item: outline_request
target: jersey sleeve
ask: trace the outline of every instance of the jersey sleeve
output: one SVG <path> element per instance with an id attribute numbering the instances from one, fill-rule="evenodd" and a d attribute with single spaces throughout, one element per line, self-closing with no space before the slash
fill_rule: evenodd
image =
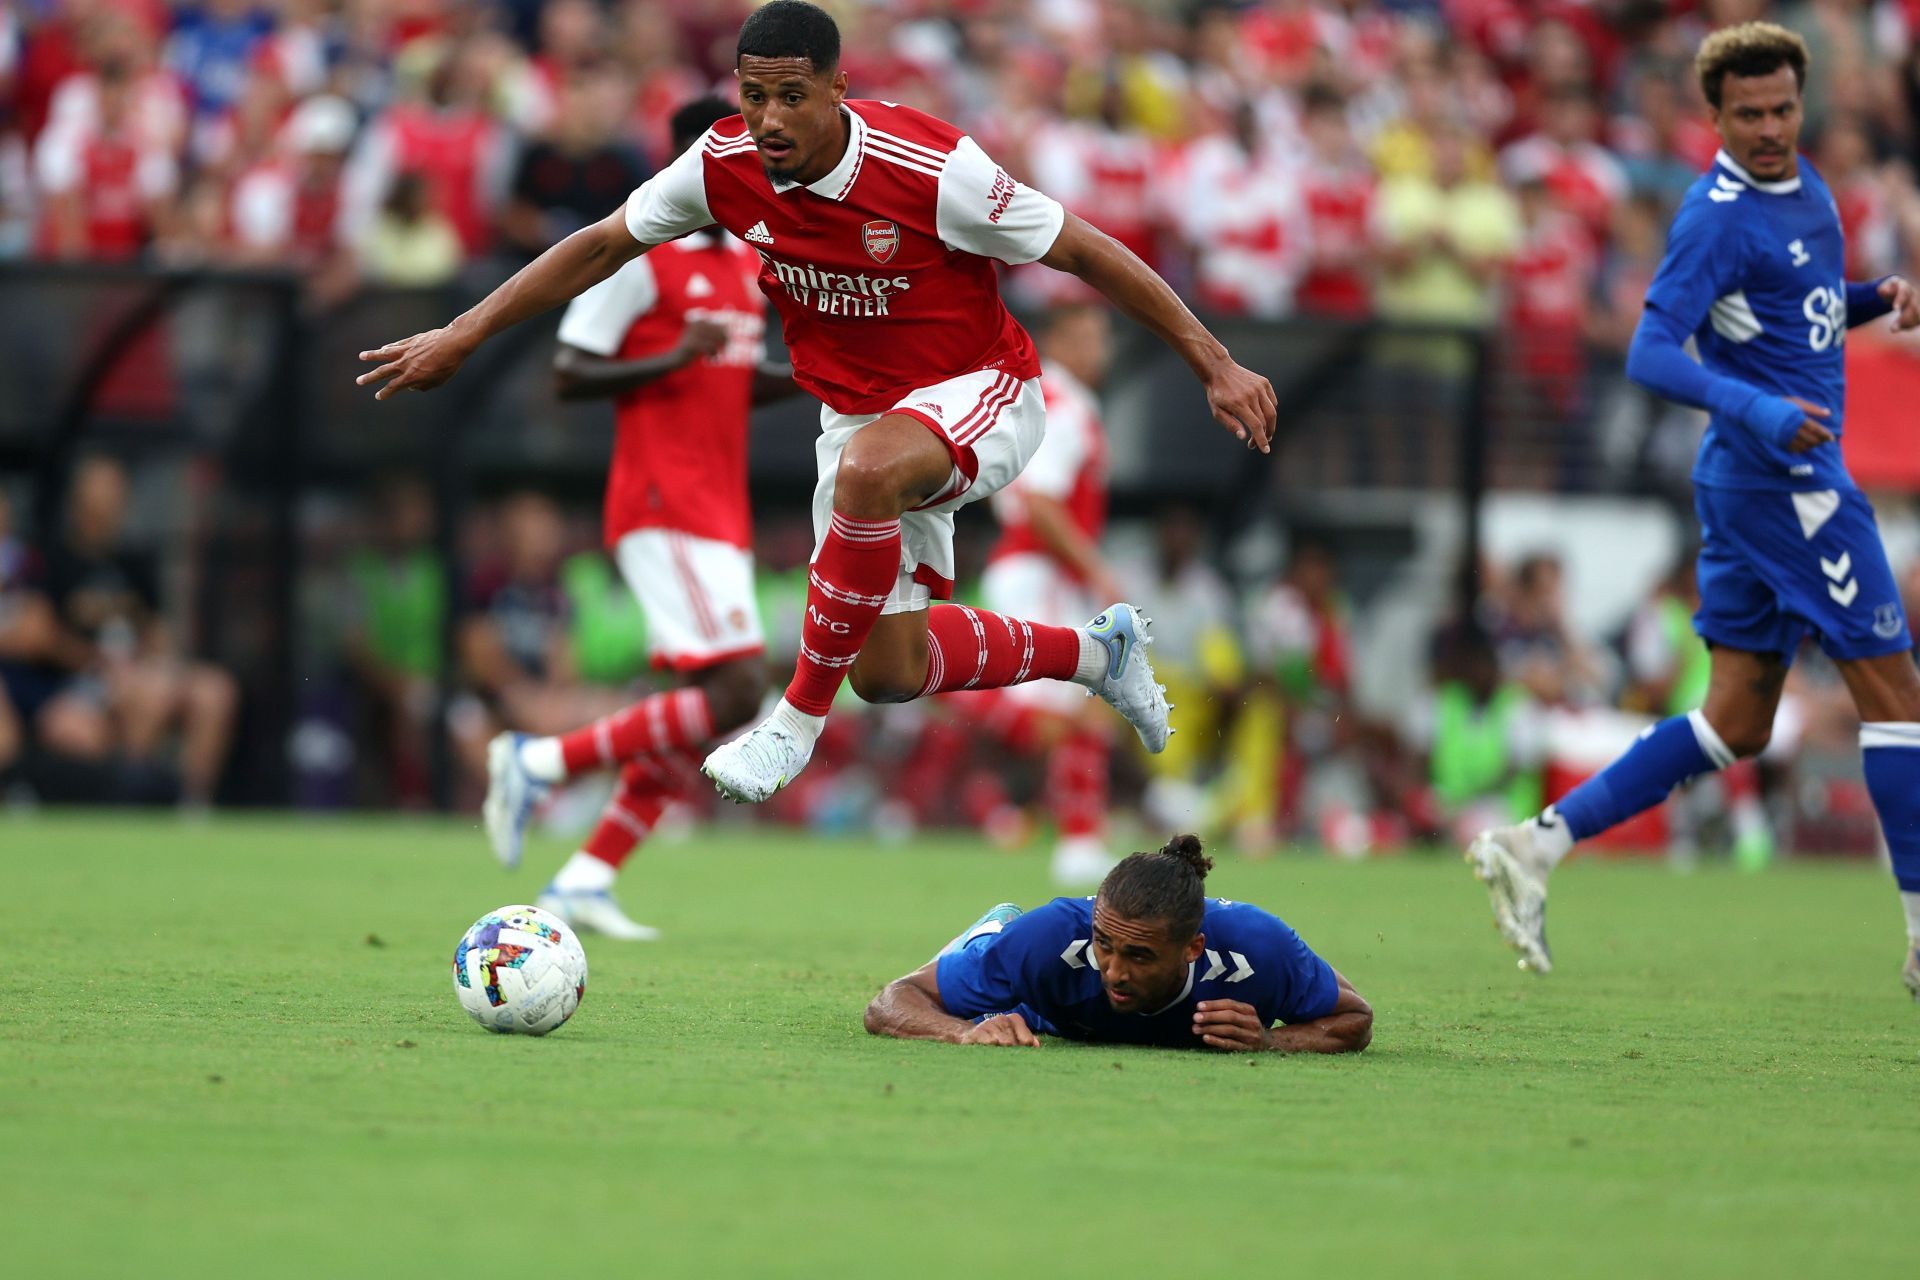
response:
<path id="1" fill-rule="evenodd" d="M 963 136 L 949 155 L 938 180 L 936 218 L 938 237 L 952 248 L 1016 265 L 1032 262 L 1044 256 L 1052 247 L 1064 223 L 1065 209 L 1054 199 L 1013 179 L 988 156 L 971 137 Z"/>
<path id="2" fill-rule="evenodd" d="M 1252 918 L 1251 928 L 1263 962 L 1273 967 L 1272 1008 L 1261 1011 L 1264 1016 L 1286 1023 L 1308 1022 L 1331 1013 L 1339 998 L 1338 981 L 1331 966 L 1318 956 L 1286 922 L 1258 908 L 1247 908 Z"/>
<path id="3" fill-rule="evenodd" d="M 701 141 L 687 148 L 673 162 L 635 189 L 628 198 L 625 207 L 626 225 L 636 241 L 650 245 L 665 243 L 713 223 L 705 188 L 705 136 Z"/>
<path id="4" fill-rule="evenodd" d="M 1717 299 L 1738 289 L 1743 257 L 1742 238 L 1730 217 L 1716 216 L 1723 208 L 1699 198 L 1690 198 L 1676 215 L 1669 236 L 1666 253 L 1646 295 L 1646 307 L 1662 312 L 1688 334 L 1699 328 Z"/>
<path id="5" fill-rule="evenodd" d="M 937 959 L 935 975 L 942 1006 L 951 1016 L 971 1018 L 1011 1011 L 1023 1005 L 1045 1005 L 1039 981 L 1040 967 L 1049 953 L 1048 942 L 1063 938 L 1050 949 L 1056 954 L 1065 944 L 1071 931 L 1053 903 L 1021 915 L 981 945 L 962 947 Z"/>
<path id="6" fill-rule="evenodd" d="M 615 274 L 579 295 L 569 305 L 560 324 L 558 336 L 561 343 L 608 358 L 618 351 L 634 321 L 652 310 L 659 298 L 657 279 L 648 257 L 642 256 L 623 265 Z"/>

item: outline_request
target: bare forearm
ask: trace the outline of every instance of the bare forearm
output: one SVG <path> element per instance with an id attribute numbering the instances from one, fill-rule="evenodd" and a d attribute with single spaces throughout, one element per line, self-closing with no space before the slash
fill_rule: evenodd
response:
<path id="1" fill-rule="evenodd" d="M 652 356 L 634 359 L 611 359 L 563 347 L 554 362 L 556 393 L 561 400 L 583 400 L 615 397 L 651 383 L 686 366 L 695 358 L 694 353 L 678 347 Z"/>
<path id="2" fill-rule="evenodd" d="M 476 345 L 514 325 L 563 304 L 613 274 L 619 267 L 646 250 L 626 231 L 621 213 L 575 232 L 537 257 L 449 326 Z"/>
<path id="3" fill-rule="evenodd" d="M 947 1043 L 959 1043 L 972 1024 L 945 1012 L 926 991 L 904 980 L 891 983 L 878 994 L 866 1009 L 864 1027 L 871 1034 L 903 1039 L 932 1040 Z"/>
<path id="4" fill-rule="evenodd" d="M 1230 359 L 1227 349 L 1213 336 L 1163 279 L 1133 253 L 1106 234 L 1069 214 L 1069 222 L 1055 246 L 1041 261 L 1048 266 L 1077 276 L 1166 343 L 1204 380 L 1212 370 Z"/>
<path id="5" fill-rule="evenodd" d="M 1364 1050 L 1371 1041 L 1372 1015 L 1370 1011 L 1350 1011 L 1332 1014 L 1317 1020 L 1272 1028 L 1269 1039 L 1269 1048 L 1274 1052 L 1338 1054 Z"/>

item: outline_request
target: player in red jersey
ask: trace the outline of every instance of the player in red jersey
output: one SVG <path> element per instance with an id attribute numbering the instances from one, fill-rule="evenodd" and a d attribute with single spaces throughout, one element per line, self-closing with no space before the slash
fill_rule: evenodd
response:
<path id="1" fill-rule="evenodd" d="M 490 746 L 486 826 L 497 857 L 509 867 L 519 864 L 526 814 L 544 786 L 585 772 L 618 768 L 619 784 L 594 831 L 543 892 L 538 904 L 578 926 L 623 939 L 649 940 L 658 934 L 628 918 L 610 893 L 616 873 L 690 777 L 697 758 L 687 754 L 750 720 L 764 693 L 763 633 L 755 596 L 747 479 L 748 418 L 752 405 L 795 392 L 790 369 L 764 363 L 765 305 L 757 287 L 760 260 L 748 246 L 720 232 L 697 232 L 634 260 L 572 301 L 561 323 L 555 371 L 562 398 L 614 398 L 617 434 L 604 509 L 604 539 L 646 614 L 652 664 L 680 675 L 683 687 L 656 695 L 572 733 L 554 737 L 501 733 Z M 686 103 L 671 119 L 674 146 L 683 152 L 735 111 L 717 98 Z"/>
<path id="2" fill-rule="evenodd" d="M 742 111 L 637 190 L 620 213 L 561 242 L 448 326 L 362 353 L 378 396 L 441 385 L 483 340 L 582 291 L 651 247 L 717 222 L 760 251 L 760 286 L 780 313 L 799 384 L 824 402 L 815 507 L 817 539 L 798 666 L 785 697 L 767 721 L 710 753 L 702 768 L 735 801 L 762 801 L 805 767 L 833 696 L 847 680 L 868 701 L 903 701 L 949 689 L 1003 687 L 1033 679 L 1073 680 L 1095 690 L 1130 721 L 1151 751 L 1165 748 L 1168 707 L 1143 652 L 1145 621 L 1121 603 L 1082 628 L 1052 627 L 975 611 L 927 606 L 952 591 L 952 512 L 1009 484 L 1038 447 L 1045 425 L 1035 349 L 999 299 L 994 262 L 1039 262 L 1077 276 L 1168 343 L 1202 381 L 1213 416 L 1250 447 L 1268 450 L 1278 405 L 1269 381 L 1241 367 L 1154 272 L 1115 241 L 1008 175 L 953 126 L 906 107 L 847 99 L 837 28 L 826 12 L 801 0 L 772 0 L 742 25 L 735 66 Z"/>
<path id="3" fill-rule="evenodd" d="M 1069 626 L 1123 592 L 1099 545 L 1105 528 L 1108 500 L 1108 450 L 1094 390 L 1103 382 L 1112 352 L 1107 311 L 1089 304 L 1057 308 L 1038 333 L 1048 434 L 1019 479 L 993 496 L 992 505 L 1004 532 L 991 551 L 983 583 L 983 597 L 990 610 L 1044 624 Z M 1072 685 L 1043 680 L 1006 689 L 1007 738 L 1016 749 L 1045 753 L 1046 794 L 1058 836 L 1051 869 L 1056 882 L 1066 887 L 1097 885 L 1113 864 L 1105 843 L 1110 744 L 1107 720 L 1087 715 L 1089 701 Z"/>

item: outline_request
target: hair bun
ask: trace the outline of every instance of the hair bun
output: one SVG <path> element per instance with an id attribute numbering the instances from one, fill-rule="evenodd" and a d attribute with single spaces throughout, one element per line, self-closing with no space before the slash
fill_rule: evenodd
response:
<path id="1" fill-rule="evenodd" d="M 1159 851 L 1185 862 L 1202 882 L 1214 865 L 1214 860 L 1204 854 L 1201 838 L 1196 834 L 1188 833 L 1175 836 Z"/>

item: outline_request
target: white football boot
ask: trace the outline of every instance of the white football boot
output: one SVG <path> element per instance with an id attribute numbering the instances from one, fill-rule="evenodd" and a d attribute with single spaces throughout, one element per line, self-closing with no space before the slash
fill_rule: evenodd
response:
<path id="1" fill-rule="evenodd" d="M 1545 933 L 1544 917 L 1547 894 L 1545 860 L 1534 851 L 1532 829 L 1525 824 L 1487 830 L 1475 838 L 1466 851 L 1466 860 L 1489 893 L 1495 924 L 1503 940 L 1520 955 L 1519 967 L 1537 974 L 1550 973 L 1553 964 Z"/>
<path id="2" fill-rule="evenodd" d="M 538 907 L 557 916 L 578 931 L 588 931 L 613 939 L 631 941 L 657 941 L 660 936 L 659 930 L 636 922 L 626 915 L 609 890 L 564 892 L 550 883 L 537 900 Z"/>
<path id="3" fill-rule="evenodd" d="M 522 858 L 525 831 L 537 804 L 546 793 L 547 785 L 532 777 L 521 760 L 519 747 L 530 736 L 516 731 L 495 735 L 488 746 L 488 789 L 483 805 L 483 821 L 494 856 L 509 870 L 517 868 Z"/>
<path id="4" fill-rule="evenodd" d="M 1152 621 L 1128 603 L 1115 603 L 1080 629 L 1108 651 L 1108 664 L 1099 683 L 1090 690 L 1112 706 L 1133 726 L 1148 752 L 1157 754 L 1163 751 L 1173 730 L 1169 725 L 1170 705 L 1165 698 L 1165 687 L 1157 682 L 1145 649 L 1153 643 L 1148 631 Z"/>
<path id="5" fill-rule="evenodd" d="M 719 792 L 737 803 L 761 803 L 798 776 L 810 760 L 815 740 L 791 727 L 777 711 L 751 730 L 711 750 L 700 768 L 713 782 Z"/>
<path id="6" fill-rule="evenodd" d="M 1916 1002 L 1920 1002 L 1920 944 L 1910 940 L 1902 975 L 1903 982 L 1911 993 Z"/>

